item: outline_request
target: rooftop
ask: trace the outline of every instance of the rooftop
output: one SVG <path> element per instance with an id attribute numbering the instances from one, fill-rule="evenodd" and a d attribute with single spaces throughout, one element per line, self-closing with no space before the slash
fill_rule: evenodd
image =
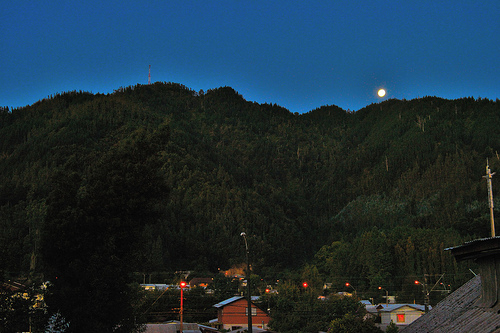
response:
<path id="1" fill-rule="evenodd" d="M 219 308 L 234 302 L 242 299 L 246 299 L 245 297 L 241 296 L 235 296 L 220 302 L 214 305 L 214 307 Z M 259 296 L 252 296 L 250 300 L 255 301 L 259 300 Z"/>
<path id="2" fill-rule="evenodd" d="M 478 264 L 481 274 L 476 276 L 462 286 L 439 303 L 428 313 L 415 321 L 400 332 L 405 333 L 419 332 L 436 333 L 443 333 L 447 332 L 462 333 L 472 332 L 477 333 L 500 333 L 500 236 L 475 240 L 456 247 L 445 249 L 451 251 L 457 261 L 472 259 Z"/>

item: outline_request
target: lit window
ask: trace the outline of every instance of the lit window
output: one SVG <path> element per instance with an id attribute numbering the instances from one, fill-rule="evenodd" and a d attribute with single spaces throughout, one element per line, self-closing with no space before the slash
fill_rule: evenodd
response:
<path id="1" fill-rule="evenodd" d="M 397 322 L 405 322 L 405 314 L 397 314 Z"/>
<path id="2" fill-rule="evenodd" d="M 257 309 L 252 307 L 252 316 L 256 316 L 257 314 Z M 245 308 L 245 315 L 248 316 L 248 308 L 249 307 Z"/>

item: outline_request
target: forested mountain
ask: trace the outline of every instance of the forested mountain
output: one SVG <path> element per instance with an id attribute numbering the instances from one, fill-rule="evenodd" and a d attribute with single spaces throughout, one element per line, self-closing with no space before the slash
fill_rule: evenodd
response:
<path id="1" fill-rule="evenodd" d="M 352 113 L 333 106 L 325 106 L 304 114 L 293 114 L 280 106 L 248 102 L 231 88 L 225 87 L 199 93 L 173 82 L 122 88 L 109 95 L 74 92 L 62 93 L 21 109 L 0 109 L 0 267 L 4 278 L 22 272 L 43 272 L 55 274 L 68 267 L 83 271 L 90 263 L 107 258 L 95 269 L 123 267 L 128 271 L 146 272 L 191 269 L 214 272 L 244 262 L 243 230 L 249 237 L 254 271 L 264 276 L 279 276 L 283 271 L 301 268 L 306 264 L 326 280 L 341 282 L 347 278 L 356 279 L 358 285 L 370 288 L 384 283 L 403 291 L 406 279 L 424 274 L 459 273 L 460 269 L 444 249 L 470 239 L 489 235 L 489 214 L 484 176 L 487 158 L 493 171 L 500 170 L 500 104 L 496 101 L 468 98 L 453 100 L 428 97 L 411 100 L 388 100 Z"/>

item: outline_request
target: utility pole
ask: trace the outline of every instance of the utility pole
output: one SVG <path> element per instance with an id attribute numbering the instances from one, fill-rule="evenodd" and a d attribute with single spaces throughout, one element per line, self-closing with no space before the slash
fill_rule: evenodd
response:
<path id="1" fill-rule="evenodd" d="M 148 85 L 152 84 L 151 83 L 151 65 L 149 65 L 149 69 L 148 80 Z"/>
<path id="2" fill-rule="evenodd" d="M 378 289 L 381 290 L 385 290 L 386 294 L 386 306 L 388 306 L 388 299 L 389 301 L 388 296 L 388 290 L 379 286 Z"/>
<path id="3" fill-rule="evenodd" d="M 486 175 L 482 177 L 487 179 L 488 199 L 490 212 L 491 232 L 491 237 L 496 237 L 495 232 L 494 213 L 493 209 L 494 207 L 493 197 L 492 186 L 492 180 L 491 182 L 492 176 L 496 173 L 491 173 L 491 171 L 489 167 L 489 162 L 487 159 L 486 174 Z"/>
<path id="4" fill-rule="evenodd" d="M 433 291 L 443 291 L 441 290 L 434 290 L 438 285 L 443 277 L 444 277 L 444 273 L 440 275 L 438 274 L 432 276 L 441 276 L 439 278 L 434 285 L 429 291 L 428 286 L 428 278 L 432 275 L 428 274 L 424 274 L 424 281 L 422 282 L 415 280 L 415 284 L 419 285 L 420 284 L 421 285 L 423 289 L 422 290 L 424 294 L 424 299 L 425 313 L 428 313 L 429 309 L 430 301 L 430 293 Z"/>

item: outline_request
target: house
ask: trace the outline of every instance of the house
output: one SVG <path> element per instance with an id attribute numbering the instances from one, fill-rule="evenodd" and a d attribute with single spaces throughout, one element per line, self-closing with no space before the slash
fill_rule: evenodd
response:
<path id="1" fill-rule="evenodd" d="M 365 304 L 367 312 L 366 318 L 372 318 L 382 330 L 385 330 L 388 325 L 393 322 L 400 328 L 407 326 L 425 313 L 425 306 L 416 304 L 381 304 L 377 305 Z"/>
<path id="2" fill-rule="evenodd" d="M 478 263 L 480 274 L 474 277 L 439 303 L 428 313 L 400 331 L 404 333 L 422 332 L 435 333 L 447 332 L 462 333 L 470 332 L 479 333 L 500 333 L 500 237 L 491 237 L 493 238 L 480 239 L 468 242 L 463 245 L 446 249 L 452 253 L 457 261 L 468 260 L 472 259 Z"/>
<path id="3" fill-rule="evenodd" d="M 194 278 L 189 281 L 189 286 L 190 284 L 191 288 L 199 287 L 206 288 L 211 284 L 213 283 L 213 278 Z"/>
<path id="4" fill-rule="evenodd" d="M 180 289 L 180 285 L 178 284 L 140 284 L 140 287 L 147 291 L 163 291 L 169 289 L 175 289 L 179 290 Z M 187 285 L 183 288 L 185 289 L 189 289 L 191 285 Z"/>
<path id="5" fill-rule="evenodd" d="M 217 322 L 221 325 L 221 329 L 234 330 L 241 328 L 248 328 L 248 302 L 246 298 L 242 296 L 235 296 L 214 305 L 214 307 L 218 309 L 218 315 Z M 251 314 L 252 316 L 252 327 L 266 329 L 270 319 L 270 316 L 265 312 L 254 304 L 253 301 L 256 301 L 260 298 L 256 296 L 252 296 Z"/>
<path id="6" fill-rule="evenodd" d="M 384 330 L 392 321 L 400 328 L 408 325 L 420 317 L 425 313 L 425 306 L 417 304 L 382 304 L 384 305 L 379 305 L 380 309 L 379 311 L 381 320 L 380 324 L 380 328 Z"/>
<path id="7" fill-rule="evenodd" d="M 165 284 L 142 284 L 140 285 L 144 290 L 151 291 L 158 290 L 162 291 L 168 289 L 169 289 L 169 285 Z"/>

